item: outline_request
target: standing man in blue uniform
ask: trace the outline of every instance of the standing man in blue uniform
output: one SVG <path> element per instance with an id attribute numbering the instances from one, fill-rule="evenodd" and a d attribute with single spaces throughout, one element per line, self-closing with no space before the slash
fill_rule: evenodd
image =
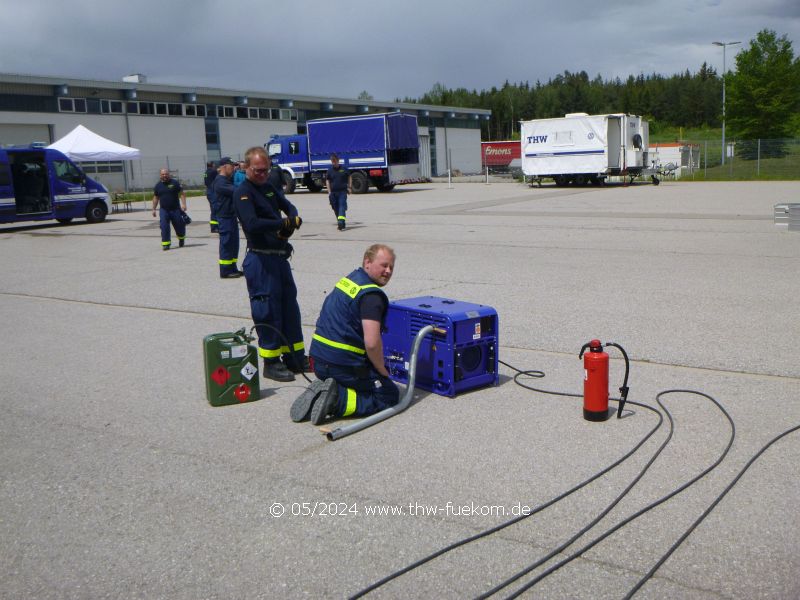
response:
<path id="1" fill-rule="evenodd" d="M 233 196 L 234 192 L 233 175 L 235 164 L 229 157 L 222 157 L 219 162 L 218 174 L 213 183 L 213 192 L 217 206 L 217 216 L 219 231 L 219 268 L 220 278 L 239 278 L 243 273 L 238 269 L 239 237 L 239 231 L 237 219 L 233 204 Z"/>
<path id="2" fill-rule="evenodd" d="M 218 233 L 218 221 L 216 215 L 216 207 L 213 187 L 213 183 L 218 173 L 214 161 L 207 162 L 207 168 L 204 177 L 204 183 L 206 190 L 206 194 L 210 208 L 210 217 L 209 224 L 211 233 Z"/>
<path id="3" fill-rule="evenodd" d="M 270 156 L 271 167 L 270 172 L 268 177 L 268 181 L 272 186 L 285 192 L 286 188 L 284 184 L 283 176 L 283 172 L 279 164 L 274 161 L 272 156 Z"/>
<path id="4" fill-rule="evenodd" d="M 334 153 L 330 157 L 332 165 L 328 170 L 325 177 L 330 205 L 337 217 L 338 225 L 338 230 L 343 231 L 346 227 L 347 194 L 352 192 L 352 186 L 351 177 L 349 171 L 340 165 L 340 161 L 338 155 Z"/>
<path id="5" fill-rule="evenodd" d="M 390 281 L 394 270 L 395 252 L 384 244 L 374 244 L 366 250 L 361 267 L 340 280 L 324 301 L 310 348 L 315 373 L 319 380 L 314 382 L 299 396 L 290 409 L 290 416 L 296 423 L 310 418 L 314 425 L 320 425 L 327 417 L 367 416 L 396 405 L 399 399 L 399 390 L 391 379 L 384 363 L 382 336 L 388 305 L 388 299 L 382 288 Z"/>
<path id="6" fill-rule="evenodd" d="M 264 360 L 264 377 L 282 382 L 295 380 L 293 374 L 310 370 L 303 341 L 300 312 L 297 300 L 297 290 L 289 263 L 293 248 L 287 239 L 303 224 L 295 207 L 287 200 L 282 191 L 267 182 L 271 161 L 262 147 L 252 147 L 245 152 L 246 180 L 235 189 L 234 207 L 248 242 L 248 251 L 243 263 L 243 270 L 247 283 L 252 315 L 258 334 L 259 354 Z"/>
<path id="7" fill-rule="evenodd" d="M 168 169 L 160 169 L 160 180 L 155 186 L 152 201 L 152 215 L 156 217 L 156 210 L 159 208 L 162 250 L 170 250 L 171 244 L 171 238 L 170 223 L 174 229 L 179 241 L 179 246 L 183 247 L 185 243 L 186 226 L 182 218 L 181 211 L 186 211 L 186 197 L 185 192 L 178 181 L 172 178 Z"/>

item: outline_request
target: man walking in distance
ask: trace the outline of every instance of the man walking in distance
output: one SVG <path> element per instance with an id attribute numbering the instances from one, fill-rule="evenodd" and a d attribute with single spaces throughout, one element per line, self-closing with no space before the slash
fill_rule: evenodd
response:
<path id="1" fill-rule="evenodd" d="M 214 196 L 213 183 L 218 173 L 217 167 L 213 161 L 207 162 L 207 168 L 204 177 L 204 183 L 206 190 L 206 194 L 210 208 L 210 217 L 209 224 L 211 233 L 218 233 L 218 221 L 216 215 L 216 200 Z"/>
<path id="2" fill-rule="evenodd" d="M 384 361 L 381 333 L 388 308 L 388 298 L 382 289 L 392 277 L 395 261 L 395 252 L 384 244 L 375 244 L 366 249 L 361 266 L 340 280 L 324 300 L 310 349 L 315 374 L 320 380 L 314 382 L 299 396 L 290 409 L 290 418 L 298 423 L 309 418 L 314 425 L 319 425 L 329 417 L 366 416 L 396 405 L 399 399 L 399 390 L 390 377 Z"/>
<path id="3" fill-rule="evenodd" d="M 152 215 L 156 217 L 156 210 L 159 208 L 162 250 L 170 250 L 171 244 L 170 223 L 174 229 L 179 241 L 179 246 L 183 248 L 185 241 L 186 226 L 180 213 L 186 210 L 186 194 L 179 182 L 171 177 L 169 170 L 165 168 L 160 170 L 160 180 L 155 186 L 152 201 Z"/>
<path id="4" fill-rule="evenodd" d="M 338 230 L 342 231 L 346 228 L 347 194 L 352 192 L 352 185 L 351 176 L 348 170 L 340 165 L 340 160 L 337 154 L 333 153 L 330 157 L 332 166 L 328 170 L 325 177 L 326 185 L 329 197 L 330 205 L 337 217 L 338 225 Z"/>
<path id="5" fill-rule="evenodd" d="M 264 360 L 264 377 L 278 381 L 294 381 L 294 374 L 310 370 L 302 335 L 300 311 L 297 299 L 297 290 L 289 263 L 293 249 L 288 239 L 302 224 L 296 208 L 287 200 L 282 190 L 277 189 L 267 182 L 270 166 L 270 160 L 263 147 L 252 147 L 245 152 L 246 179 L 235 189 L 234 206 L 248 243 L 248 249 L 243 265 L 250 301 L 252 317 L 258 333 L 259 353 Z"/>
<path id="6" fill-rule="evenodd" d="M 239 237 L 239 231 L 237 219 L 233 204 L 234 187 L 233 182 L 233 174 L 236 164 L 228 157 L 222 157 L 219 162 L 218 174 L 214 181 L 213 188 L 213 193 L 216 200 L 217 216 L 219 231 L 219 268 L 220 278 L 239 278 L 243 273 L 238 269 Z"/>

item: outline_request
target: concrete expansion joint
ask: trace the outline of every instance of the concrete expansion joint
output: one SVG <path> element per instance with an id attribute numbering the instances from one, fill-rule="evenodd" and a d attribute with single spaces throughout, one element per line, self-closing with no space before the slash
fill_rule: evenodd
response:
<path id="1" fill-rule="evenodd" d="M 710 373 L 719 373 L 773 379 L 781 381 L 796 381 L 800 382 L 800 376 L 786 375 L 778 375 L 765 373 L 745 371 L 720 368 L 693 366 L 653 361 L 646 359 L 638 359 L 630 358 L 630 363 L 680 369 Z M 556 356 L 563 356 L 568 357 L 577 356 L 577 353 L 526 347 L 512 346 L 505 346 L 501 345 L 500 348 L 506 350 L 510 350 L 541 353 Z M 620 361 L 623 359 L 616 357 L 610 357 L 610 361 Z"/>

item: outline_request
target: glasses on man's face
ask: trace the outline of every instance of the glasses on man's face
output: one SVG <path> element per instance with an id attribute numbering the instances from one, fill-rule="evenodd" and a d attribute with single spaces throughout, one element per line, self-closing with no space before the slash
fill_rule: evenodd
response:
<path id="1" fill-rule="evenodd" d="M 258 169 L 251 167 L 250 169 L 254 175 L 265 175 L 268 173 L 268 169 Z"/>

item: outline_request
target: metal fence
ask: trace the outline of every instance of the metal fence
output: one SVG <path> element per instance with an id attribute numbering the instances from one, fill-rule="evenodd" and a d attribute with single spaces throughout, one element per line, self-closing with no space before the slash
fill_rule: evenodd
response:
<path id="1" fill-rule="evenodd" d="M 722 140 L 685 141 L 700 153 L 696 160 L 690 161 L 688 165 L 683 165 L 681 178 L 699 180 L 800 180 L 800 138 L 783 139 L 727 140 L 723 151 Z"/>
<path id="2" fill-rule="evenodd" d="M 677 176 L 682 179 L 715 181 L 722 180 L 800 180 L 800 138 L 783 139 L 727 140 L 724 159 L 721 140 L 683 141 L 687 148 L 682 155 L 681 164 L 677 164 Z M 202 189 L 205 170 L 208 159 L 207 155 L 166 155 L 119 163 L 81 163 L 82 168 L 91 176 L 98 179 L 112 192 L 135 191 L 150 191 L 158 180 L 160 169 L 166 167 L 188 189 Z M 489 168 L 489 174 L 510 177 L 521 177 L 518 167 Z M 234 160 L 243 159 L 242 155 L 231 155 Z"/>

